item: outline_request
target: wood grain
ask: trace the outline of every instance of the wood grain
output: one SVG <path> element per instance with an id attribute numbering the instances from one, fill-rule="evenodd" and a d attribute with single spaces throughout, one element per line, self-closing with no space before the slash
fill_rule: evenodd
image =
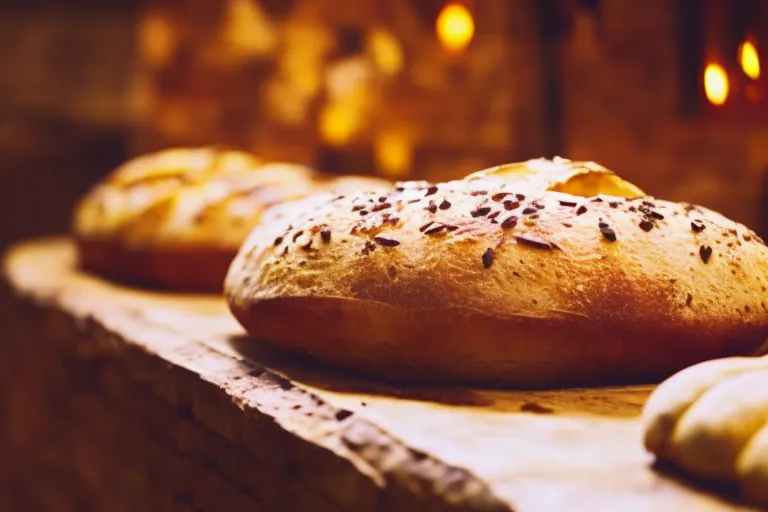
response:
<path id="1" fill-rule="evenodd" d="M 6 255 L 2 351 L 8 364 L 0 378 L 0 412 L 7 407 L 9 426 L 0 432 L 0 478 L 15 454 L 32 460 L 14 475 L 17 490 L 11 503 L 47 499 L 59 509 L 82 509 L 82 504 L 120 510 L 139 504 L 146 509 L 210 510 L 249 507 L 258 510 L 496 510 L 684 510 L 725 511 L 752 510 L 651 468 L 651 459 L 642 450 L 637 415 L 651 387 L 528 392 L 457 389 L 406 389 L 323 371 L 312 364 L 271 351 L 245 337 L 219 297 L 160 294 L 113 285 L 76 271 L 71 241 L 61 238 L 32 241 L 18 246 Z M 21 392 L 9 389 L 20 382 L 25 383 Z M 104 482 L 120 482 L 105 492 Z"/>

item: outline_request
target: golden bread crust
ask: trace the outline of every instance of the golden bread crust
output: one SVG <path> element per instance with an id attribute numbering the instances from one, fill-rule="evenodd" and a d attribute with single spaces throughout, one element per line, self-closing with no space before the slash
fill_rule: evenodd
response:
<path id="1" fill-rule="evenodd" d="M 330 190 L 384 189 L 392 187 L 388 182 L 374 178 L 360 177 L 329 178 L 308 167 L 296 164 L 268 162 L 247 152 L 210 147 L 196 148 L 174 148 L 139 157 L 125 163 L 89 191 L 76 206 L 73 218 L 73 233 L 79 245 L 82 267 L 98 274 L 127 282 L 163 288 L 219 292 L 227 267 L 251 229 L 260 222 L 265 211 L 273 206 Z"/>
<path id="2" fill-rule="evenodd" d="M 535 183 L 475 176 L 445 184 L 405 183 L 390 193 L 360 193 L 297 205 L 279 221 L 254 229 L 233 262 L 224 285 L 232 313 L 253 336 L 345 368 L 404 380 L 541 387 L 629 382 L 658 379 L 691 364 L 714 357 L 749 353 L 768 336 L 768 311 L 765 294 L 768 278 L 768 249 L 752 231 L 708 209 L 646 197 L 625 198 L 610 196 L 584 197 L 553 191 L 559 184 L 545 179 Z M 619 183 L 630 197 L 642 194 Z"/>

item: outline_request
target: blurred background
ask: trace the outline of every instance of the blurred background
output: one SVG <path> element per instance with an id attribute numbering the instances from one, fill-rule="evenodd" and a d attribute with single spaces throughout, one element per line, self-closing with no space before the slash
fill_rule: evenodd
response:
<path id="1" fill-rule="evenodd" d="M 762 222 L 768 215 L 762 190 L 768 163 L 768 103 L 765 73 L 768 2 L 754 0 L 150 0 L 141 3 L 116 1 L 5 0 L 0 6 L 0 218 L 0 245 L 32 235 L 67 229 L 72 203 L 84 190 L 128 156 L 172 145 L 231 143 L 272 158 L 309 163 L 335 173 L 379 174 L 398 179 L 447 179 L 502 162 L 554 155 L 598 161 L 657 196 L 707 205 L 765 232 Z"/>

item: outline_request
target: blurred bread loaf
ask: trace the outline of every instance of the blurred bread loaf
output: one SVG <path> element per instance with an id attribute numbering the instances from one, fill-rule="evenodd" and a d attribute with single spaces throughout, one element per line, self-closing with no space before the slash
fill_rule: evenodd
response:
<path id="1" fill-rule="evenodd" d="M 303 165 L 267 161 L 243 151 L 208 147 L 198 148 L 174 148 L 138 157 L 122 165 L 86 194 L 76 207 L 73 220 L 73 230 L 83 268 L 111 279 L 152 287 L 220 293 L 225 271 L 244 239 L 269 207 L 325 191 L 374 190 L 390 188 L 389 183 L 374 178 L 356 177 L 329 178 Z"/>

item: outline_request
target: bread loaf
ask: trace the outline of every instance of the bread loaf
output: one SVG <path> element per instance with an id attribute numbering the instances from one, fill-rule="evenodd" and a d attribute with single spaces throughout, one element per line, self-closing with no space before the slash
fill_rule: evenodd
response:
<path id="1" fill-rule="evenodd" d="M 695 477 L 736 485 L 749 502 L 761 506 L 768 506 L 768 357 L 752 358 L 732 357 L 701 363 L 680 372 L 661 384 L 650 397 L 643 411 L 645 447 L 658 459 L 673 464 Z"/>
<path id="2" fill-rule="evenodd" d="M 563 168 L 562 173 L 543 171 L 533 179 L 521 180 L 499 168 L 446 184 L 406 183 L 387 193 L 356 193 L 318 199 L 285 212 L 280 221 L 260 226 L 251 233 L 232 264 L 225 283 L 225 293 L 233 314 L 253 337 L 339 367 L 392 379 L 417 382 L 464 383 L 526 387 L 551 387 L 653 381 L 699 361 L 726 355 L 750 354 L 768 335 L 768 249 L 751 230 L 706 208 L 645 197 L 639 189 L 619 179 L 595 180 L 588 197 L 575 195 L 584 179 L 605 172 L 582 163 L 559 160 L 545 164 Z M 613 191 L 629 197 L 605 196 L 600 184 Z"/>
<path id="3" fill-rule="evenodd" d="M 76 207 L 73 220 L 73 233 L 78 244 L 81 264 L 85 269 L 116 280 L 153 287 L 220 293 L 226 271 L 238 249 L 252 228 L 259 223 L 263 212 L 271 206 L 329 190 L 351 191 L 359 188 L 377 190 L 392 187 L 387 181 L 361 177 L 327 178 L 310 168 L 294 164 L 269 162 L 243 151 L 204 147 L 200 148 L 175 148 L 139 157 L 124 164 L 91 190 Z"/>

